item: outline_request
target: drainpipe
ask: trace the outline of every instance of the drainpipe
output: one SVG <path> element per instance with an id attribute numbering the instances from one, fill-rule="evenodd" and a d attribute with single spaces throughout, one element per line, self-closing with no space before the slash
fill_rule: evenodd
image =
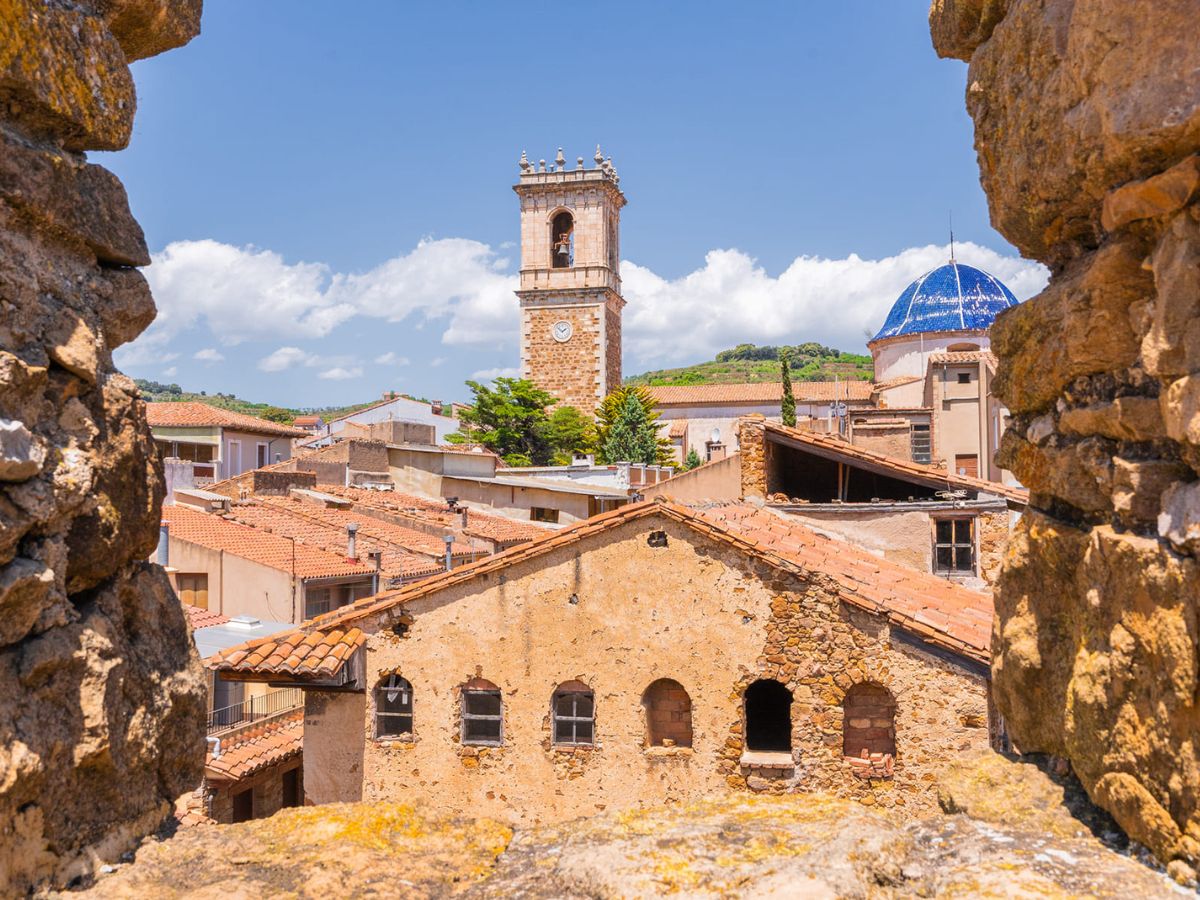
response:
<path id="1" fill-rule="evenodd" d="M 348 562 L 353 562 L 357 561 L 356 544 L 356 534 L 359 527 L 359 523 L 348 523 L 346 527 L 347 535 L 347 547 L 346 558 Z"/>
<path id="2" fill-rule="evenodd" d="M 451 571 L 453 566 L 452 555 L 452 548 L 454 537 L 451 533 L 443 536 L 443 540 L 445 545 L 445 571 Z"/>
<path id="3" fill-rule="evenodd" d="M 157 563 L 165 568 L 169 565 L 169 522 L 166 520 L 160 520 L 159 538 L 157 548 Z"/>

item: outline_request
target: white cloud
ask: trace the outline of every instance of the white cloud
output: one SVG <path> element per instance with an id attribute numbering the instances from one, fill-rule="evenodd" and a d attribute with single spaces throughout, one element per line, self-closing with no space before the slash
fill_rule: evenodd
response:
<path id="1" fill-rule="evenodd" d="M 347 374 L 364 362 L 353 356 L 328 357 L 303 348 L 305 340 L 324 338 L 338 325 L 356 317 L 405 323 L 412 330 L 435 324 L 443 344 L 512 349 L 518 344 L 519 306 L 513 292 L 518 283 L 508 260 L 487 244 L 460 238 L 421 241 L 416 247 L 363 273 L 337 273 L 320 263 L 286 263 L 279 254 L 251 247 L 240 248 L 210 240 L 175 242 L 156 255 L 147 273 L 161 312 L 146 334 L 117 352 L 122 367 L 162 365 L 179 355 L 168 348 L 185 331 L 196 345 L 201 329 L 227 346 L 250 340 L 290 342 L 259 361 L 261 371 L 279 372 L 302 366 Z M 647 267 L 625 260 L 622 270 L 626 306 L 623 329 L 625 368 L 629 372 L 702 360 L 739 342 L 790 343 L 813 341 L 862 352 L 866 336 L 879 329 L 892 303 L 908 283 L 948 259 L 947 246 L 914 247 L 881 259 L 798 257 L 778 275 L 769 274 L 751 255 L 736 249 L 710 250 L 700 268 L 676 279 L 665 279 Z M 1023 300 L 1039 291 L 1048 275 L 1042 266 L 968 243 L 957 245 L 957 258 L 996 274 Z M 407 365 L 409 358 L 393 350 L 372 357 L 377 365 Z M 435 368 L 447 360 L 437 356 L 427 364 Z"/>
<path id="2" fill-rule="evenodd" d="M 439 356 L 434 358 L 429 362 L 429 366 L 434 368 L 439 367 L 443 365 L 447 362 L 447 357 Z"/>
<path id="3" fill-rule="evenodd" d="M 317 377 L 327 380 L 345 380 L 358 378 L 363 375 L 363 371 L 362 367 L 358 366 L 348 368 L 339 366 L 321 372 Z"/>
<path id="4" fill-rule="evenodd" d="M 225 359 L 224 355 L 214 348 L 204 348 L 193 354 L 193 359 L 208 362 L 219 362 Z"/>
<path id="5" fill-rule="evenodd" d="M 178 370 L 176 366 L 170 366 L 162 372 L 165 377 L 172 377 L 176 375 Z"/>
<path id="6" fill-rule="evenodd" d="M 949 247 L 932 245 L 908 249 L 890 257 L 870 261 L 854 254 L 842 259 L 798 257 L 778 276 L 770 276 L 752 257 L 738 250 L 715 250 L 708 253 L 703 267 L 675 280 L 663 279 L 648 268 L 626 261 L 621 266 L 626 301 L 624 328 L 625 371 L 711 359 L 716 352 L 741 342 L 786 343 L 814 341 L 861 353 L 866 339 L 877 331 L 897 297 L 912 280 L 947 261 Z M 956 259 L 992 272 L 1022 300 L 1038 292 L 1045 284 L 1049 273 L 1038 264 L 1001 255 L 983 246 L 956 243 Z"/>
<path id="7" fill-rule="evenodd" d="M 470 375 L 470 380 L 485 382 L 483 381 L 491 382 L 500 377 L 518 377 L 520 373 L 520 369 L 516 367 L 498 367 L 477 371 Z"/>
<path id="8" fill-rule="evenodd" d="M 284 346 L 259 360 L 257 368 L 265 372 L 275 372 L 284 371 L 296 365 L 306 363 L 310 358 L 310 354 L 300 348 L 292 346 Z"/>
<path id="9" fill-rule="evenodd" d="M 376 357 L 374 360 L 375 364 L 384 365 L 405 366 L 410 365 L 410 359 L 405 356 L 400 356 L 394 352 L 390 351 Z"/>

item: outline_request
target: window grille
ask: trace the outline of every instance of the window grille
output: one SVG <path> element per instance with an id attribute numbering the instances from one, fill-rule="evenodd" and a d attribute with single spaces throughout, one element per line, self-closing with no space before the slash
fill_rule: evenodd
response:
<path id="1" fill-rule="evenodd" d="M 912 460 L 917 463 L 926 464 L 931 463 L 931 433 L 929 425 L 912 425 L 910 433 L 910 445 Z"/>
<path id="2" fill-rule="evenodd" d="M 576 745 L 591 746 L 594 741 L 594 694 L 589 690 L 559 690 L 554 697 L 553 722 L 554 743 L 564 745 Z"/>
<path id="3" fill-rule="evenodd" d="M 974 557 L 973 518 L 968 518 L 936 520 L 935 525 L 935 572 L 949 574 L 974 574 Z"/>
<path id="4" fill-rule="evenodd" d="M 501 692 L 497 690 L 464 689 L 462 693 L 462 742 L 466 744 L 499 745 L 502 741 L 502 705 Z"/>
<path id="5" fill-rule="evenodd" d="M 407 680 L 393 673 L 378 685 L 375 694 L 376 709 L 375 718 L 375 733 L 377 738 L 397 737 L 411 735 L 413 731 L 413 709 L 412 686 Z"/>

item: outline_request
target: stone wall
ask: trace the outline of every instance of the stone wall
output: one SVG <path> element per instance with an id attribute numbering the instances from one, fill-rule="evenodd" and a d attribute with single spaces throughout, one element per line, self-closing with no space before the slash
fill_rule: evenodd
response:
<path id="1" fill-rule="evenodd" d="M 633 521 L 571 547 L 506 568 L 502 575 L 452 586 L 413 601 L 406 607 L 415 621 L 401 638 L 382 620 L 361 625 L 369 633 L 365 669 L 370 687 L 394 671 L 412 683 L 413 735 L 377 741 L 373 729 L 374 695 L 369 693 L 356 731 L 341 714 L 315 713 L 310 693 L 304 752 L 309 772 L 322 760 L 339 760 L 346 795 L 326 795 L 310 776 L 305 781 L 315 802 L 348 799 L 358 787 L 348 779 L 361 759 L 362 799 L 427 803 L 455 813 L 494 816 L 511 823 L 559 821 L 604 810 L 670 801 L 686 802 L 728 791 L 779 793 L 824 791 L 912 814 L 935 809 L 934 770 L 966 748 L 988 746 L 986 674 L 978 664 L 933 653 L 874 615 L 845 607 L 821 574 L 803 579 L 748 560 L 741 552 L 664 518 Z M 885 687 L 895 701 L 897 750 L 892 778 L 857 778 L 842 753 L 843 698 L 852 685 L 869 682 Z M 777 678 L 792 694 L 790 763 L 762 773 L 743 763 L 744 690 L 758 678 Z M 474 677 L 494 683 L 503 693 L 503 746 L 463 746 L 458 691 Z M 595 746 L 565 747 L 551 742 L 551 698 L 558 684 L 581 681 L 595 692 Z M 662 678 L 677 682 L 663 698 L 675 702 L 676 746 L 648 746 L 646 690 Z M 690 705 L 689 729 L 677 718 Z M 661 530 L 666 544 L 647 539 Z"/>
<path id="2" fill-rule="evenodd" d="M 603 359 L 605 342 L 606 308 L 600 305 L 565 305 L 550 307 L 527 306 L 523 311 L 522 360 L 523 374 L 564 403 L 575 407 L 591 418 L 604 395 L 605 363 Z M 574 330 L 567 342 L 556 341 L 552 333 L 553 325 L 561 321 L 569 322 Z"/>
<path id="3" fill-rule="evenodd" d="M 1194 0 L 1155 0 L 1152 11 L 1126 0 L 934 0 L 930 22 L 939 53 L 969 61 L 966 97 L 993 224 L 1025 255 L 1046 262 L 1053 274 L 1042 295 L 999 317 L 991 343 L 1000 360 L 995 389 L 1014 415 L 999 458 L 1032 492 L 1032 504 L 1015 534 L 998 584 L 994 667 L 996 700 L 1020 749 L 1066 755 L 1091 796 L 1135 838 L 1184 875 L 1200 864 L 1200 765 L 1197 644 L 1200 639 L 1200 481 L 1200 98 L 1200 5 Z"/>
<path id="4" fill-rule="evenodd" d="M 205 687 L 179 604 L 161 568 L 143 562 L 155 550 L 163 476 L 134 383 L 114 370 L 110 352 L 139 334 L 156 315 L 148 286 L 136 267 L 149 263 L 147 247 L 117 178 L 84 158 L 87 149 L 120 149 L 129 140 L 136 103 L 128 62 L 186 43 L 199 29 L 200 0 L 83 0 L 73 3 L 0 0 L 0 895 L 16 894 L 83 875 L 98 860 L 112 860 L 160 823 L 174 798 L 199 782 L 203 751 Z"/>

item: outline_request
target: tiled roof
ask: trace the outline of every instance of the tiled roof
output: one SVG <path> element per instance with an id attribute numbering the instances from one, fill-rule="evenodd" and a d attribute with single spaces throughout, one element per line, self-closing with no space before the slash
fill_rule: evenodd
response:
<path id="1" fill-rule="evenodd" d="M 988 368 L 992 370 L 996 368 L 998 361 L 994 354 L 988 350 L 977 350 L 975 351 L 951 351 L 931 353 L 928 360 L 932 364 L 963 364 L 978 363 L 980 359 L 984 360 Z"/>
<path id="2" fill-rule="evenodd" d="M 295 631 L 261 638 L 230 648 L 206 660 L 209 668 L 227 672 L 286 675 L 301 679 L 318 680 L 331 677 L 337 673 L 342 665 L 365 641 L 365 634 L 357 627 L 340 628 L 335 626 L 316 628 L 312 625 L 326 617 L 318 617 Z"/>
<path id="3" fill-rule="evenodd" d="M 322 421 L 320 416 L 299 416 L 293 418 L 293 426 L 307 426 L 316 425 Z"/>
<path id="4" fill-rule="evenodd" d="M 194 427 L 219 426 L 248 432 L 289 437 L 308 437 L 307 433 L 301 430 L 270 421 L 193 401 L 175 402 L 151 402 L 146 404 L 148 422 L 151 427 Z"/>
<path id="5" fill-rule="evenodd" d="M 766 382 L 739 384 L 712 384 L 681 386 L 650 386 L 648 390 L 658 406 L 673 406 L 719 404 L 759 404 L 780 402 L 782 398 L 782 384 Z M 869 381 L 835 381 L 793 382 L 793 394 L 797 403 L 821 403 L 835 400 L 866 401 L 870 399 L 873 386 Z"/>
<path id="6" fill-rule="evenodd" d="M 910 375 L 908 376 L 899 376 L 880 382 L 875 383 L 874 387 L 876 392 L 884 391 L 916 382 L 924 381 L 924 377 L 917 375 Z"/>
<path id="7" fill-rule="evenodd" d="M 687 432 L 688 424 L 687 420 L 670 420 L 668 427 L 668 437 L 672 439 L 681 438 L 685 437 Z"/>
<path id="8" fill-rule="evenodd" d="M 226 746 L 223 742 L 219 756 L 214 756 L 214 750 L 210 745 L 205 766 L 205 776 L 211 781 L 236 781 L 302 753 L 304 727 L 303 709 L 292 714 L 246 732 L 236 737 Z"/>
<path id="9" fill-rule="evenodd" d="M 224 624 L 230 622 L 230 618 L 214 611 L 192 605 L 184 604 L 185 614 L 193 630 Z"/>
<path id="10" fill-rule="evenodd" d="M 862 448 L 835 436 L 809 432 L 765 421 L 766 434 L 774 433 L 790 441 L 826 454 L 832 454 L 850 464 L 860 463 L 885 470 L 896 477 L 937 488 L 954 488 L 994 494 L 1024 505 L 1028 503 L 1029 491 L 1000 483 L 957 474 L 942 469 L 892 457 Z"/>
<path id="11" fill-rule="evenodd" d="M 359 506 L 412 516 L 429 521 L 435 521 L 447 528 L 459 528 L 468 536 L 484 538 L 498 544 L 507 545 L 533 540 L 545 535 L 549 529 L 528 522 L 518 521 L 472 509 L 467 510 L 467 523 L 464 529 L 461 525 L 461 516 L 456 512 L 451 512 L 446 502 L 393 491 L 373 491 L 360 488 L 321 485 L 321 489 L 335 495 L 351 499 Z"/>
<path id="12" fill-rule="evenodd" d="M 194 510 L 177 504 L 163 507 L 162 517 L 170 523 L 170 533 L 172 537 L 231 554 L 303 578 L 315 578 L 371 574 L 372 569 L 363 562 L 347 562 L 343 557 L 303 543 L 230 521 L 221 516 Z"/>
<path id="13" fill-rule="evenodd" d="M 993 276 L 979 269 L 952 261 L 927 273 L 909 285 L 894 303 L 884 324 L 872 341 L 893 337 L 943 331 L 986 331 L 1000 312 L 1019 303 L 1008 288 Z"/>
<path id="14" fill-rule="evenodd" d="M 257 502 L 269 508 L 286 511 L 294 516 L 305 517 L 313 521 L 343 530 L 351 522 L 359 525 L 358 533 L 360 537 L 372 538 L 404 548 L 432 559 L 444 559 L 445 545 L 441 534 L 433 534 L 356 513 L 352 510 L 327 507 L 291 498 L 273 497 L 261 497 Z M 470 558 L 480 552 L 466 544 L 455 541 L 452 552 L 455 558 Z"/>
<path id="15" fill-rule="evenodd" d="M 661 514 L 785 570 L 828 576 L 837 587 L 841 600 L 881 615 L 925 641 L 981 662 L 987 662 L 992 614 L 991 598 L 929 574 L 917 572 L 873 555 L 852 544 L 819 535 L 783 517 L 742 504 L 697 511 L 662 500 L 650 500 L 589 518 L 541 539 L 406 586 L 363 599 L 313 619 L 294 632 L 253 641 L 228 650 L 209 660 L 211 669 L 258 675 L 289 674 L 300 679 L 332 676 L 366 638 L 359 625 L 374 616 L 400 608 L 404 603 L 580 542 L 603 531 L 646 516 Z"/>
<path id="16" fill-rule="evenodd" d="M 226 515 L 227 519 L 286 538 L 298 540 L 336 555 L 346 553 L 347 534 L 345 529 L 302 514 L 300 510 L 252 502 L 235 504 Z M 442 569 L 444 564 L 389 542 L 371 536 L 359 529 L 356 554 L 366 563 L 368 552 L 381 551 L 381 569 L 386 578 L 412 578 L 434 573 Z"/>

